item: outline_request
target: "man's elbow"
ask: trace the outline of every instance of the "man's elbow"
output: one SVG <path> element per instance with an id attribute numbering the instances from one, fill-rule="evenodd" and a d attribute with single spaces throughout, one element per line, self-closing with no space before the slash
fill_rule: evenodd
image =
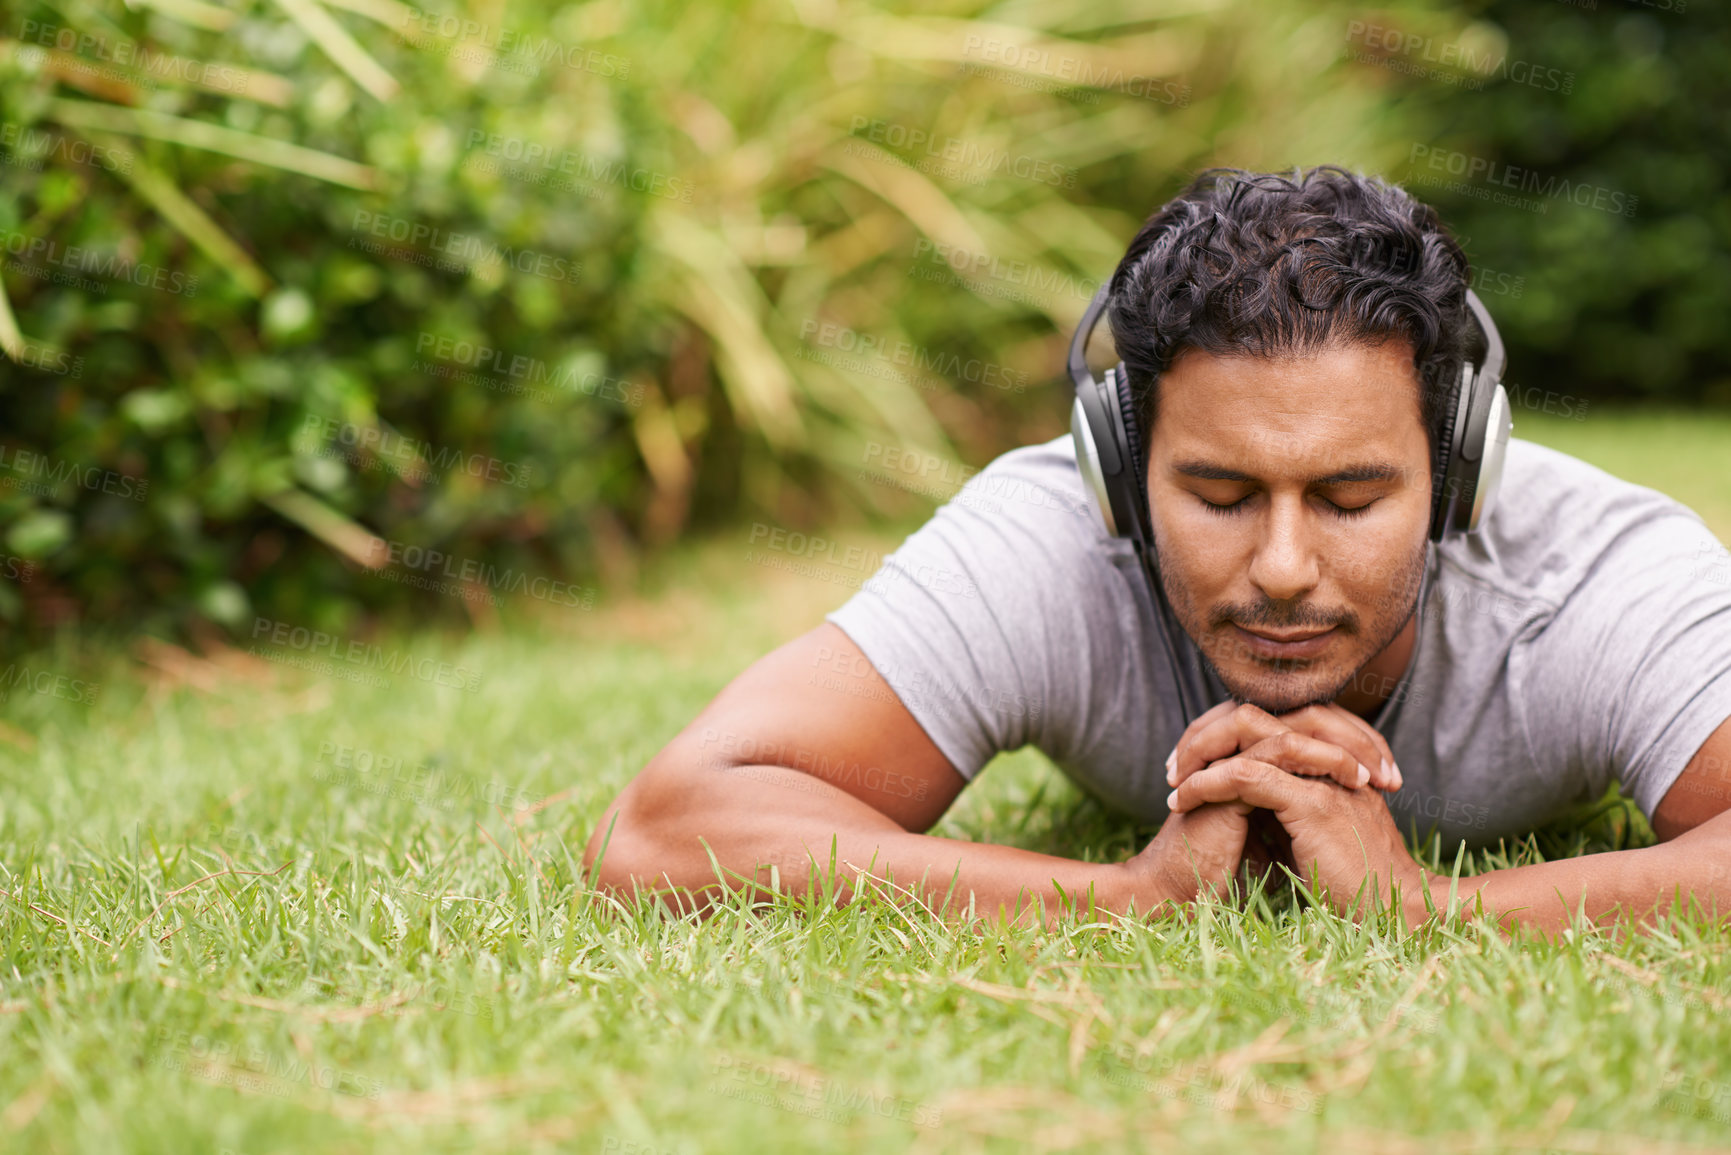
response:
<path id="1" fill-rule="evenodd" d="M 583 862 L 596 888 L 628 902 L 638 893 L 678 896 L 675 904 L 681 911 L 703 908 L 704 900 L 694 900 L 689 892 L 692 871 L 701 868 L 695 856 L 704 857 L 693 817 L 704 812 L 701 784 L 692 782 L 678 765 L 665 760 L 666 751 L 630 782 L 602 815 L 585 848 Z"/>
<path id="2" fill-rule="evenodd" d="M 634 879 L 639 889 L 650 885 L 656 872 L 655 863 L 669 861 L 666 842 L 669 822 L 643 795 L 641 775 L 624 789 L 603 814 L 584 849 L 583 862 L 597 888 L 626 897 L 632 895 Z"/>

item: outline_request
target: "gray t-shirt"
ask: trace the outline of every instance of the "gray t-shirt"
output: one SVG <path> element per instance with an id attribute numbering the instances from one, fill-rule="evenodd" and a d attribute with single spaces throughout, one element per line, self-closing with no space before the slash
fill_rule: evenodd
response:
<path id="1" fill-rule="evenodd" d="M 1615 779 L 1649 816 L 1706 738 L 1731 714 L 1731 558 L 1695 513 L 1671 498 L 1534 443 L 1511 438 L 1499 499 L 1479 533 L 1430 547 L 1416 648 L 1407 673 L 1372 721 L 1389 741 L 1406 783 L 1388 802 L 1399 825 L 1474 845 L 1528 832 L 1571 804 L 1600 796 Z M 1068 435 L 1006 453 L 976 475 L 896 550 L 861 591 L 828 617 L 854 641 L 951 763 L 970 781 L 995 754 L 1033 744 L 1100 800 L 1150 823 L 1166 816 L 1164 762 L 1183 728 L 1156 606 L 1129 543 L 1108 537 L 1087 501 Z M 1203 709 L 1230 697 L 1179 629 L 1174 640 L 1189 699 Z"/>

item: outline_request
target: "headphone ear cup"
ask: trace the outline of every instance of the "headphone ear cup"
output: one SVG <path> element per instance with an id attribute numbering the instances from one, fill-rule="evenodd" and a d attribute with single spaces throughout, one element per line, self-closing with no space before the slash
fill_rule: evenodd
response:
<path id="1" fill-rule="evenodd" d="M 1461 522 L 1463 532 L 1476 532 L 1493 507 L 1500 488 L 1508 441 L 1512 428 L 1511 411 L 1505 388 L 1498 382 L 1492 391 L 1487 415 L 1480 435 L 1480 443 L 1476 455 L 1478 462 L 1476 483 L 1470 508 Z"/>
<path id="2" fill-rule="evenodd" d="M 1119 415 L 1124 438 L 1123 459 L 1128 462 L 1131 479 L 1128 490 L 1133 506 L 1133 517 L 1136 523 L 1134 535 L 1139 540 L 1151 542 L 1151 511 L 1147 483 L 1147 472 L 1142 456 L 1143 439 L 1136 414 L 1124 364 L 1121 362 L 1107 374 L 1106 385 L 1112 395 L 1108 400 L 1114 404 Z"/>
<path id="3" fill-rule="evenodd" d="M 1099 520 L 1109 535 L 1119 536 L 1097 444 L 1082 401 L 1079 397 L 1073 402 L 1071 429 L 1078 469 L 1085 489 L 1092 502 Z"/>
<path id="4" fill-rule="evenodd" d="M 1454 389 L 1448 392 L 1442 405 L 1441 422 L 1437 434 L 1438 459 L 1432 475 L 1433 493 L 1429 539 L 1434 542 L 1442 542 L 1448 530 L 1452 503 L 1460 488 L 1460 479 L 1455 476 L 1460 457 L 1456 440 L 1464 422 L 1461 410 L 1469 403 L 1475 368 L 1469 361 L 1462 365 L 1460 377 Z"/>

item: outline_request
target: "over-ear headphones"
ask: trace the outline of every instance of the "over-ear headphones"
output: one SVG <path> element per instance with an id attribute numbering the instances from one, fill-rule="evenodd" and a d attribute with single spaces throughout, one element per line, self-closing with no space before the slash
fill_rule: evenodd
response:
<path id="1" fill-rule="evenodd" d="M 1108 534 L 1131 540 L 1142 562 L 1158 607 L 1164 600 L 1156 569 L 1146 467 L 1141 458 L 1142 439 L 1122 360 L 1099 380 L 1089 371 L 1085 356 L 1088 342 L 1109 302 L 1109 279 L 1093 297 L 1073 336 L 1068 352 L 1068 370 L 1076 391 L 1071 424 L 1079 472 Z M 1500 381 L 1506 361 L 1503 343 L 1488 310 L 1469 288 L 1465 302 L 1482 336 L 1483 352 L 1477 366 L 1469 360 L 1443 400 L 1441 426 L 1436 432 L 1439 460 L 1432 475 L 1433 492 L 1429 539 L 1437 543 L 1448 535 L 1476 532 L 1493 504 L 1500 484 L 1512 420 L 1507 394 Z M 1195 717 L 1184 700 L 1183 681 L 1167 638 L 1186 722 Z"/>

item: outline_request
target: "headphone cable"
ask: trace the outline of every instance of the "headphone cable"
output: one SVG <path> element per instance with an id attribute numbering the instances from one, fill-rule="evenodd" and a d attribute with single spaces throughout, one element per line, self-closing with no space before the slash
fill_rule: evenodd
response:
<path id="1" fill-rule="evenodd" d="M 1172 631 L 1176 623 L 1176 614 L 1171 611 L 1160 582 L 1152 543 L 1135 542 L 1135 550 L 1151 592 L 1155 613 L 1157 631 L 1160 635 L 1171 669 L 1182 719 L 1180 735 L 1200 713 L 1191 709 L 1184 673 L 1179 662 Z"/>

